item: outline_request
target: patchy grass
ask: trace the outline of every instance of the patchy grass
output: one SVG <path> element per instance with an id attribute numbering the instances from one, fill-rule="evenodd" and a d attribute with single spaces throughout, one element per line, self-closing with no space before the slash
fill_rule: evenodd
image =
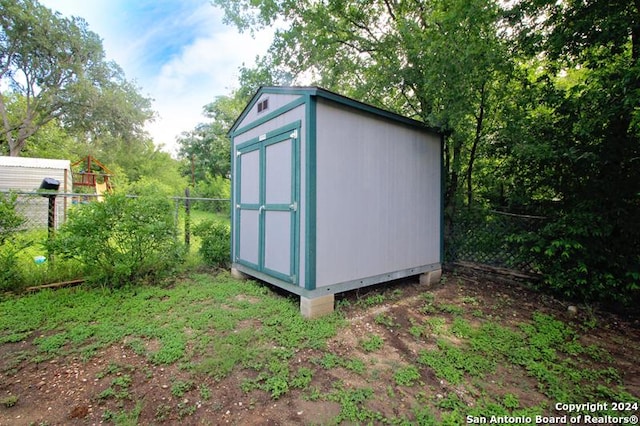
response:
<path id="1" fill-rule="evenodd" d="M 460 277 L 428 293 L 413 284 L 394 285 L 360 296 L 352 294 L 339 300 L 336 314 L 312 321 L 300 318 L 297 298 L 283 296 L 264 286 L 248 281 L 236 281 L 225 273 L 214 276 L 199 274 L 168 287 L 142 287 L 117 290 L 76 288 L 44 292 L 0 302 L 0 388 L 5 396 L 0 401 L 0 425 L 19 415 L 30 424 L 65 423 L 71 418 L 80 423 L 153 424 L 226 422 L 240 424 L 271 420 L 283 424 L 379 424 L 462 425 L 473 419 L 507 416 L 565 415 L 554 408 L 555 402 L 608 402 L 610 406 L 591 415 L 631 416 L 631 411 L 611 411 L 611 402 L 628 402 L 630 410 L 638 404 L 638 330 L 617 319 L 586 317 L 563 318 L 558 302 L 541 296 L 488 283 L 483 286 Z M 64 398 L 63 404 L 53 404 L 54 398 Z"/>

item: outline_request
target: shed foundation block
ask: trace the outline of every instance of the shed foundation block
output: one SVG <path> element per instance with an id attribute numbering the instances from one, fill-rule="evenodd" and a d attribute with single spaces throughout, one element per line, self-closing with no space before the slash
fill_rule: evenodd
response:
<path id="1" fill-rule="evenodd" d="M 231 276 L 234 278 L 242 280 L 245 280 L 250 278 L 248 275 L 242 272 L 237 269 L 232 267 L 230 271 Z"/>
<path id="2" fill-rule="evenodd" d="M 332 294 L 313 298 L 307 298 L 303 296 L 300 297 L 300 311 L 302 316 L 306 318 L 315 318 L 332 313 L 334 309 L 335 294 Z"/>
<path id="3" fill-rule="evenodd" d="M 442 275 L 442 270 L 440 269 L 427 272 L 420 275 L 420 284 L 432 287 L 440 282 L 440 279 Z"/>

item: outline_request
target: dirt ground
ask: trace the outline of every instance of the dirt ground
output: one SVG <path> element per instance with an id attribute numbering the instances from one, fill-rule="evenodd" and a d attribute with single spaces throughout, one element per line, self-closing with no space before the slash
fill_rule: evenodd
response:
<path id="1" fill-rule="evenodd" d="M 292 390 L 278 400 L 274 400 L 265 392 L 258 390 L 244 392 L 240 385 L 252 372 L 241 370 L 218 382 L 209 377 L 198 377 L 197 383 L 210 389 L 211 397 L 203 399 L 197 388 L 189 390 L 180 398 L 172 395 L 170 378 L 192 380 L 193 376 L 178 365 L 158 366 L 132 351 L 126 342 L 100 351 L 98 355 L 87 361 L 71 357 L 56 358 L 38 364 L 26 357 L 35 347 L 28 341 L 0 346 L 0 400 L 9 395 L 20 396 L 13 407 L 0 406 L 0 425 L 90 425 L 106 423 L 104 412 L 133 411 L 137 400 L 141 402 L 138 424 L 194 424 L 280 425 L 325 424 L 339 414 L 341 406 L 336 402 L 303 398 L 303 390 Z M 413 278 L 384 288 L 364 289 L 341 295 L 336 299 L 349 301 L 346 314 L 349 325 L 329 342 L 329 351 L 347 359 L 356 356 L 369 365 L 367 358 L 374 357 L 378 370 L 378 383 L 373 383 L 362 376 L 343 369 L 322 369 L 311 363 L 323 352 L 312 350 L 299 351 L 293 359 L 293 364 L 312 367 L 314 371 L 312 386 L 328 390 L 339 378 L 348 389 L 366 386 L 387 388 L 393 381 L 393 368 L 404 359 L 415 359 L 418 351 L 430 344 L 417 342 L 407 333 L 412 320 L 426 320 L 418 307 L 424 300 L 420 295 L 426 290 Z M 567 311 L 568 303 L 524 289 L 518 285 L 467 272 L 456 276 L 449 272 L 446 281 L 431 290 L 439 302 L 471 309 L 464 303 L 472 298 L 478 303 L 472 308 L 506 322 L 519 322 L 531 317 L 534 311 L 546 313 L 575 324 L 576 328 L 594 315 L 581 306 L 576 316 Z M 627 391 L 636 397 L 640 396 L 640 324 L 637 319 L 622 319 L 614 314 L 597 312 L 597 325 L 584 338 L 586 344 L 595 343 L 608 351 L 614 359 L 613 366 L 620 372 Z M 511 376 L 510 372 L 498 370 L 497 375 L 503 374 L 499 386 L 519 397 L 522 406 L 538 404 L 544 397 L 522 381 L 527 378 Z M 415 395 L 396 388 L 393 398 L 375 400 L 370 408 L 390 417 L 401 416 L 403 411 L 417 403 Z M 445 395 L 453 390 L 466 404 L 473 405 L 473 397 L 460 388 L 454 389 L 424 368 L 421 373 L 425 391 Z M 124 401 L 99 399 L 98 395 L 110 386 L 114 378 L 127 374 L 132 380 L 128 390 L 132 397 Z M 369 333 L 384 335 L 385 345 L 379 352 L 365 353 L 358 345 L 358 340 Z M 399 297 L 391 298 L 380 305 L 365 307 L 356 303 L 361 297 L 381 292 L 386 294 L 395 289 Z M 396 319 L 397 328 L 383 327 L 373 319 L 383 311 Z M 124 366 L 120 371 L 104 374 L 113 363 Z M 15 359 L 15 354 L 25 354 L 23 359 Z"/>

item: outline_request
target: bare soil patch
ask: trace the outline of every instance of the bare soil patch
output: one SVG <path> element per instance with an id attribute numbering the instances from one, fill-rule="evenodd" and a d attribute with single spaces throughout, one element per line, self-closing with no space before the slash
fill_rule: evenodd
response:
<path id="1" fill-rule="evenodd" d="M 327 350 L 306 349 L 297 353 L 291 363 L 292 370 L 304 366 L 315 371 L 309 389 L 293 389 L 276 400 L 262 390 L 242 391 L 242 382 L 255 373 L 239 367 L 228 377 L 220 381 L 191 371 L 179 362 L 171 365 L 157 365 L 135 352 L 124 342 L 99 351 L 92 358 L 60 357 L 36 363 L 29 354 L 35 353 L 32 339 L 0 346 L 0 402 L 12 396 L 17 397 L 15 404 L 0 405 L 0 425 L 89 425 L 113 422 L 113 414 L 134 412 L 138 406 L 138 425 L 169 424 L 202 425 L 206 424 L 269 425 L 328 424 L 340 413 L 341 405 L 336 401 L 310 397 L 313 389 L 323 396 L 332 391 L 339 382 L 344 389 L 372 388 L 385 397 L 372 398 L 367 407 L 388 417 L 399 418 L 426 398 L 442 398 L 454 394 L 470 408 L 480 398 L 471 387 L 450 384 L 440 379 L 428 368 L 420 368 L 420 385 L 412 387 L 397 386 L 393 379 L 398 367 L 414 361 L 421 350 L 436 346 L 433 338 L 417 339 L 408 332 L 412 324 L 425 323 L 433 314 L 423 312 L 424 292 L 431 292 L 439 303 L 460 310 L 471 323 L 477 317 L 491 318 L 503 325 L 520 323 L 530 318 L 534 312 L 543 312 L 565 321 L 577 330 L 584 330 L 584 323 L 591 324 L 589 331 L 581 334 L 581 344 L 594 344 L 606 350 L 612 357 L 602 361 L 602 368 L 612 367 L 618 370 L 626 390 L 636 398 L 640 397 L 640 329 L 638 321 L 580 307 L 577 316 L 567 313 L 568 303 L 528 290 L 517 284 L 498 281 L 485 275 L 447 273 L 445 282 L 430 289 L 420 286 L 417 279 L 406 280 L 392 285 L 340 295 L 338 300 L 349 324 L 329 341 Z M 484 379 L 483 391 L 516 395 L 522 406 L 535 406 L 545 400 L 532 378 L 500 366 Z M 343 366 L 328 369 L 318 367 L 318 359 L 330 352 L 345 360 L 358 359 L 363 362 L 367 374 L 359 374 Z M 366 352 L 360 342 L 369 335 L 381 335 L 385 343 L 379 351 Z M 366 307 L 357 301 L 374 294 L 384 294 L 384 303 Z M 258 327 L 261 320 L 243 322 L 242 327 Z M 108 397 L 108 389 L 124 392 L 120 397 Z M 184 393 L 177 397 L 176 384 L 184 384 Z M 156 341 L 147 341 L 147 347 L 158 346 Z M 447 312 L 436 315 L 447 317 Z"/>

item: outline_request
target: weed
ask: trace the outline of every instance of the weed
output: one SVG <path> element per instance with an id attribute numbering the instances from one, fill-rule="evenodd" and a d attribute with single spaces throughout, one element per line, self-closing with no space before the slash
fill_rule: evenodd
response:
<path id="1" fill-rule="evenodd" d="M 295 388 L 306 388 L 311 382 L 313 375 L 313 371 L 306 367 L 300 367 L 296 373 L 296 374 L 291 380 L 291 386 Z"/>
<path id="2" fill-rule="evenodd" d="M 351 305 L 351 303 L 348 299 L 344 298 L 345 299 L 341 299 L 336 302 L 336 310 L 348 309 Z"/>
<path id="3" fill-rule="evenodd" d="M 382 313 L 375 316 L 374 321 L 378 324 L 383 325 L 389 328 L 393 328 L 397 326 L 397 324 L 392 316 L 389 315 L 385 313 Z"/>
<path id="4" fill-rule="evenodd" d="M 102 419 L 105 422 L 112 422 L 117 425 L 124 426 L 134 426 L 138 425 L 139 416 L 142 411 L 143 407 L 143 401 L 138 401 L 133 409 L 129 412 L 122 410 L 120 412 L 116 413 L 107 409 L 103 412 Z"/>
<path id="5" fill-rule="evenodd" d="M 427 324 L 431 330 L 433 334 L 438 335 L 444 334 L 445 330 L 446 320 L 443 318 L 433 317 L 427 319 Z"/>
<path id="6" fill-rule="evenodd" d="M 436 375 L 447 380 L 452 384 L 459 384 L 465 372 L 472 376 L 481 377 L 495 369 L 495 362 L 480 354 L 469 351 L 465 351 L 443 340 L 439 340 L 438 343 L 439 350 L 429 351 L 422 351 L 419 357 L 419 362 L 434 369 Z"/>
<path id="7" fill-rule="evenodd" d="M 455 315 L 461 315 L 464 313 L 464 309 L 462 307 L 452 304 L 442 304 L 437 306 L 437 308 L 440 312 Z"/>
<path id="8" fill-rule="evenodd" d="M 417 340 L 421 338 L 423 336 L 425 332 L 425 328 L 422 326 L 416 325 L 412 325 L 409 329 L 409 333 Z"/>
<path id="9" fill-rule="evenodd" d="M 334 390 L 328 394 L 327 398 L 331 401 L 338 402 L 341 406 L 340 414 L 334 419 L 334 423 L 338 424 L 344 421 L 349 422 L 361 422 L 372 423 L 376 421 L 380 422 L 383 418 L 381 414 L 373 411 L 365 407 L 365 402 L 372 397 L 374 393 L 371 388 L 365 388 L 345 389 L 340 382 L 334 385 Z"/>
<path id="10" fill-rule="evenodd" d="M 157 408 L 154 417 L 158 422 L 162 422 L 166 421 L 171 413 L 172 409 L 172 407 L 168 405 L 164 404 L 160 404 Z"/>
<path id="11" fill-rule="evenodd" d="M 316 401 L 320 399 L 322 397 L 323 393 L 319 388 L 315 387 L 311 387 L 306 395 L 303 396 L 303 400 L 304 399 L 308 401 Z"/>
<path id="12" fill-rule="evenodd" d="M 107 367 L 106 367 L 104 371 L 97 373 L 96 376 L 99 380 L 109 375 L 115 374 L 121 371 L 121 366 L 116 363 L 112 362 L 111 361 Z"/>
<path id="13" fill-rule="evenodd" d="M 354 372 L 358 374 L 363 374 L 365 371 L 365 365 L 363 361 L 359 359 L 354 358 L 347 361 L 344 365 L 345 368 Z"/>
<path id="14" fill-rule="evenodd" d="M 515 395 L 508 393 L 503 397 L 502 405 L 506 408 L 509 409 L 514 409 L 518 408 L 520 404 L 518 399 Z"/>
<path id="15" fill-rule="evenodd" d="M 270 392 L 272 399 L 279 399 L 283 395 L 288 392 L 289 388 L 289 384 L 287 378 L 280 375 L 276 375 L 270 377 L 266 379 L 262 387 L 265 391 Z"/>
<path id="16" fill-rule="evenodd" d="M 367 338 L 359 341 L 359 344 L 365 352 L 373 352 L 381 349 L 384 344 L 384 340 L 378 335 L 370 334 Z"/>
<path id="17" fill-rule="evenodd" d="M 191 381 L 186 381 L 176 380 L 172 382 L 171 389 L 171 394 L 176 397 L 182 397 L 187 392 L 194 388 L 194 383 Z"/>
<path id="18" fill-rule="evenodd" d="M 114 398 L 120 400 L 125 399 L 130 397 L 128 389 L 132 382 L 131 376 L 127 374 L 122 375 L 117 377 L 112 380 L 111 386 L 101 392 L 98 396 L 99 399 L 103 399 Z"/>
<path id="19" fill-rule="evenodd" d="M 203 400 L 207 400 L 211 399 L 212 394 L 211 390 L 208 386 L 204 384 L 200 384 L 198 388 L 200 396 Z"/>
<path id="20" fill-rule="evenodd" d="M 396 395 L 394 389 L 391 385 L 387 385 L 386 389 L 386 393 L 389 398 L 394 399 L 396 398 Z"/>
<path id="21" fill-rule="evenodd" d="M 412 365 L 398 369 L 394 374 L 394 379 L 397 385 L 402 386 L 414 386 L 415 382 L 419 380 L 421 376 L 417 367 Z"/>
<path id="22" fill-rule="evenodd" d="M 186 402 L 179 402 L 177 406 L 178 410 L 178 414 L 181 419 L 193 414 L 197 410 L 197 406 L 195 405 L 191 405 Z"/>
<path id="23" fill-rule="evenodd" d="M 364 299 L 358 300 L 358 304 L 359 304 L 365 307 L 371 307 L 383 304 L 385 301 L 385 296 L 382 294 L 376 294 L 368 296 Z"/>
<path id="24" fill-rule="evenodd" d="M 456 317 L 452 323 L 451 330 L 452 334 L 460 338 L 469 338 L 473 333 L 473 329 L 467 321 L 462 318 Z"/>
<path id="25" fill-rule="evenodd" d="M 342 360 L 336 355 L 331 353 L 325 353 L 322 358 L 318 361 L 321 366 L 326 369 L 331 369 L 341 365 L 342 364 Z"/>
<path id="26" fill-rule="evenodd" d="M 471 296 L 463 296 L 460 300 L 461 303 L 470 305 L 474 306 L 478 306 L 479 304 L 478 300 L 475 298 Z"/>
<path id="27" fill-rule="evenodd" d="M 462 401 L 460 399 L 457 394 L 451 392 L 444 397 L 438 401 L 436 405 L 440 408 L 453 411 L 454 410 L 465 408 L 467 405 Z"/>
<path id="28" fill-rule="evenodd" d="M 19 397 L 14 395 L 10 395 L 0 399 L 0 405 L 1 405 L 7 408 L 10 408 L 16 405 L 19 400 Z"/>

